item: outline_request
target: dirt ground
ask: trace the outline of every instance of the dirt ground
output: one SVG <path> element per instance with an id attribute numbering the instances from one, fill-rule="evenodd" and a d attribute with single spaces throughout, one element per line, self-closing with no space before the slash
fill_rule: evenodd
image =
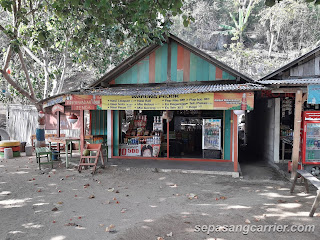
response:
<path id="1" fill-rule="evenodd" d="M 171 173 L 161 173 L 147 169 L 109 167 L 98 170 L 97 174 L 91 175 L 89 170 L 78 173 L 75 168 L 67 169 L 61 164 L 55 163 L 53 171 L 50 166 L 44 166 L 42 172 L 38 168 L 34 158 L 23 157 L 15 159 L 0 160 L 0 239 L 42 239 L 55 240 L 72 239 L 155 240 L 160 239 L 171 240 L 193 239 L 197 240 L 234 239 L 320 239 L 320 208 L 316 212 L 315 217 L 309 218 L 308 214 L 315 196 L 315 189 L 311 188 L 310 194 L 303 193 L 303 186 L 298 186 L 294 194 L 289 193 L 290 182 L 280 178 L 276 180 L 252 178 L 235 179 L 225 176 Z M 197 232 L 195 227 L 205 225 L 274 225 L 278 226 L 282 224 L 287 225 L 315 225 L 314 232 L 258 232 L 243 234 L 245 232 Z"/>

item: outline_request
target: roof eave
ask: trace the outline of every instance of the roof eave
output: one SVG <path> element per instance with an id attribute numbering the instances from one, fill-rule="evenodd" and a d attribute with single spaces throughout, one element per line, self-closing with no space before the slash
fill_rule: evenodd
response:
<path id="1" fill-rule="evenodd" d="M 305 59 L 311 56 L 320 50 L 320 46 L 319 46 L 305 54 L 294 60 L 290 62 L 282 67 L 281 67 L 273 72 L 265 76 L 258 80 L 259 81 L 267 80 L 284 71 L 287 70 Z"/>

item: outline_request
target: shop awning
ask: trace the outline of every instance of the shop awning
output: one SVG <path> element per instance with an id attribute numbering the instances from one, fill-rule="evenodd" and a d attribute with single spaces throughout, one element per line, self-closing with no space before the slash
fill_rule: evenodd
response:
<path id="1" fill-rule="evenodd" d="M 241 108 L 241 103 L 245 104 L 245 109 L 252 110 L 254 102 L 254 91 L 267 90 L 268 88 L 259 84 L 247 83 L 245 84 L 223 84 L 183 85 L 139 86 L 123 86 L 104 88 L 89 89 L 67 93 L 67 94 L 53 98 L 44 102 L 43 105 L 45 107 L 52 106 L 58 103 L 65 102 L 65 105 L 70 105 L 72 110 L 161 110 L 235 110 Z"/>
<path id="2" fill-rule="evenodd" d="M 123 96 L 160 95 L 186 94 L 195 93 L 223 92 L 242 92 L 253 91 L 266 90 L 269 88 L 259 84 L 247 83 L 245 84 L 211 84 L 195 85 L 173 86 L 168 85 L 156 86 L 153 87 L 149 86 L 128 86 L 118 87 L 100 88 L 92 90 L 87 90 L 80 93 L 81 94 L 95 95 L 108 96 Z"/>
<path id="3" fill-rule="evenodd" d="M 293 79 L 275 80 L 266 80 L 258 81 L 259 83 L 267 85 L 271 85 L 286 86 L 305 86 L 309 85 L 320 84 L 320 78 L 304 78 L 302 79 Z"/>

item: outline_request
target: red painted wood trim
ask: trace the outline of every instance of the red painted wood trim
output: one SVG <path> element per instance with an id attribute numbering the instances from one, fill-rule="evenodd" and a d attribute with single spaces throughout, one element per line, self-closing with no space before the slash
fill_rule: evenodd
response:
<path id="1" fill-rule="evenodd" d="M 60 123 L 61 125 L 60 118 L 61 114 L 59 110 L 57 113 L 57 137 L 60 137 Z M 57 147 L 57 151 L 60 152 L 60 145 L 58 142 Z"/>
<path id="2" fill-rule="evenodd" d="M 111 85 L 115 84 L 115 79 L 112 80 L 112 82 L 111 80 L 109 84 Z"/>
<path id="3" fill-rule="evenodd" d="M 236 116 L 233 112 L 234 120 L 233 126 L 234 134 L 234 172 L 238 172 L 238 143 L 237 126 L 237 114 Z"/>
<path id="4" fill-rule="evenodd" d="M 223 72 L 220 68 L 216 67 L 216 80 L 221 80 L 222 78 L 222 74 Z"/>
<path id="5" fill-rule="evenodd" d="M 80 147 L 81 153 L 83 152 L 84 148 L 84 110 L 80 110 L 80 120 L 79 118 L 80 122 Z"/>
<path id="6" fill-rule="evenodd" d="M 155 83 L 155 62 L 156 52 L 154 51 L 150 54 L 149 59 L 149 83 Z"/>
<path id="7" fill-rule="evenodd" d="M 190 51 L 186 49 L 184 49 L 184 53 L 183 66 L 183 82 L 189 82 L 190 80 Z"/>
<path id="8" fill-rule="evenodd" d="M 175 158 L 157 157 L 144 157 L 136 156 L 138 157 L 130 156 L 112 156 L 112 159 L 135 159 L 146 160 L 144 159 L 153 160 L 162 160 L 179 161 L 192 161 L 209 162 L 231 162 L 231 160 L 216 159 L 212 159 L 194 158 Z"/>
<path id="9" fill-rule="evenodd" d="M 184 59 L 183 61 L 184 57 L 184 48 L 180 45 L 178 45 L 177 48 L 177 69 L 179 70 L 183 70 L 183 69 L 184 65 L 183 67 Z"/>
<path id="10" fill-rule="evenodd" d="M 231 112 L 230 117 L 230 122 L 231 120 L 230 127 L 230 159 L 232 162 L 233 156 L 233 145 L 232 147 L 233 141 L 233 112 Z"/>
<path id="11" fill-rule="evenodd" d="M 113 126 L 113 110 L 111 110 L 111 157 L 115 157 L 113 155 L 113 133 L 114 135 Z"/>

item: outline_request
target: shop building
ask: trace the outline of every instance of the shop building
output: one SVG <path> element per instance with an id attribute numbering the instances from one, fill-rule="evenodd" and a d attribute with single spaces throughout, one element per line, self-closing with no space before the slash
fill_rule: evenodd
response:
<path id="1" fill-rule="evenodd" d="M 314 135 L 309 140 L 307 135 L 309 126 L 310 114 L 315 116 L 320 113 L 320 107 L 318 98 L 320 95 L 319 89 L 320 79 L 320 48 L 318 47 L 261 79 L 258 82 L 267 86 L 270 90 L 263 90 L 257 93 L 255 102 L 256 110 L 249 115 L 248 121 L 251 151 L 255 149 L 259 156 L 273 163 L 282 163 L 287 164 L 291 159 L 297 168 L 299 162 L 301 167 L 307 169 L 311 172 L 314 167 L 319 170 L 320 158 L 320 148 L 314 145 L 320 138 Z M 311 120 L 318 121 L 317 117 Z M 320 127 L 316 123 L 315 128 Z"/>
<path id="2" fill-rule="evenodd" d="M 233 164 L 233 171 L 238 173 L 238 115 L 254 109 L 254 93 L 267 88 L 254 82 L 249 78 L 171 34 L 162 45 L 152 45 L 142 49 L 132 56 L 124 61 L 93 84 L 88 88 L 47 99 L 43 102 L 48 114 L 53 105 L 59 104 L 78 112 L 80 120 L 80 136 L 82 144 L 85 138 L 106 142 L 109 158 L 124 159 L 151 159 L 185 161 L 225 162 Z"/>

